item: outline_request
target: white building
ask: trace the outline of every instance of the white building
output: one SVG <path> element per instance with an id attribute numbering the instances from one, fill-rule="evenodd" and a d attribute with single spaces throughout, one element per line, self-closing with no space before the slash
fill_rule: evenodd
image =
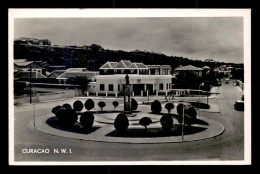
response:
<path id="1" fill-rule="evenodd" d="M 171 66 L 160 65 L 156 65 L 157 70 L 153 66 L 153 71 L 147 66 L 142 63 L 133 63 L 127 60 L 122 60 L 119 62 L 108 62 L 101 66 L 100 71 L 100 75 L 96 75 L 96 81 L 89 83 L 88 91 L 97 95 L 123 95 L 123 90 L 126 82 L 125 77 L 127 73 L 129 75 L 129 79 L 131 86 L 132 91 L 132 95 L 140 95 L 144 96 L 148 94 L 151 95 L 160 94 L 164 94 L 171 90 L 172 84 L 172 75 L 170 75 L 171 70 Z M 165 73 L 157 73 L 160 69 L 165 71 L 159 71 Z"/>

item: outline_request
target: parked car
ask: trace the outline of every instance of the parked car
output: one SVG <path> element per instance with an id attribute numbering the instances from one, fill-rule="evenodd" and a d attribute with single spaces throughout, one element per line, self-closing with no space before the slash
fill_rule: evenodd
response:
<path id="1" fill-rule="evenodd" d="M 244 111 L 244 101 L 240 100 L 237 100 L 234 105 L 234 108 L 239 111 Z"/>

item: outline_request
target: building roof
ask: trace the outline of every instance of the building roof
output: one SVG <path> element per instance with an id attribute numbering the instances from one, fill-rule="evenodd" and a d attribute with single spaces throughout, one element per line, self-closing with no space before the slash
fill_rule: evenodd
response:
<path id="1" fill-rule="evenodd" d="M 112 67 L 113 68 L 121 68 L 119 69 L 124 68 L 129 68 L 132 63 L 129 61 L 125 60 L 121 60 L 121 61 Z"/>
<path id="2" fill-rule="evenodd" d="M 27 61 L 21 62 L 23 61 L 19 62 L 14 62 L 15 65 L 22 67 L 23 66 L 27 66 L 32 63 L 34 62 L 32 61 Z"/>
<path id="3" fill-rule="evenodd" d="M 75 78 L 80 76 L 81 77 L 86 77 L 90 79 L 94 79 L 97 77 L 95 76 L 99 74 L 99 72 L 91 71 L 80 72 L 72 71 L 65 71 L 65 72 L 61 74 L 61 75 L 56 78 L 58 79 L 62 79 Z"/>
<path id="4" fill-rule="evenodd" d="M 87 71 L 87 68 L 70 68 L 65 71 L 74 72 L 82 72 Z"/>
<path id="5" fill-rule="evenodd" d="M 47 77 L 50 78 L 56 78 L 65 72 L 65 70 L 56 70 L 52 71 Z"/>
<path id="6" fill-rule="evenodd" d="M 108 62 L 110 61 L 106 62 L 102 67 L 101 65 L 100 69 L 110 69 L 118 63 L 116 62 Z"/>
<path id="7" fill-rule="evenodd" d="M 190 65 L 186 65 L 188 66 L 184 66 L 179 68 L 174 69 L 177 71 L 201 71 L 204 69 L 200 68 Z"/>
<path id="8" fill-rule="evenodd" d="M 18 73 L 13 77 L 16 78 L 30 78 L 30 71 L 22 71 Z M 47 77 L 40 73 L 36 71 L 32 71 L 31 74 L 31 78 L 47 78 Z"/>
<path id="9" fill-rule="evenodd" d="M 209 69 L 211 68 L 207 66 L 203 66 L 205 67 L 202 67 L 202 69 Z"/>
<path id="10" fill-rule="evenodd" d="M 131 61 L 127 60 L 122 60 L 119 62 L 109 62 L 109 61 L 104 64 L 104 65 L 99 68 L 102 69 L 150 69 L 147 66 L 142 63 L 135 63 L 137 62 L 132 63 Z"/>
<path id="11" fill-rule="evenodd" d="M 14 59 L 14 63 L 23 62 L 27 61 L 27 59 Z"/>

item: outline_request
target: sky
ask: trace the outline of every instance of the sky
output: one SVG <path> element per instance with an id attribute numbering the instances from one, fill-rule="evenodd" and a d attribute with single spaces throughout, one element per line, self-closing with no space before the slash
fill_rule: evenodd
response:
<path id="1" fill-rule="evenodd" d="M 199 60 L 212 59 L 216 61 L 234 63 L 243 63 L 244 59 L 243 36 L 243 17 L 171 17 L 167 18 L 162 18 L 18 18 L 14 20 L 14 38 L 25 37 L 29 37 L 41 39 L 49 39 L 53 45 L 75 45 L 79 46 L 97 44 L 101 46 L 105 49 L 130 51 L 137 50 L 153 52 L 159 52 L 169 56 L 180 56 L 191 59 Z"/>

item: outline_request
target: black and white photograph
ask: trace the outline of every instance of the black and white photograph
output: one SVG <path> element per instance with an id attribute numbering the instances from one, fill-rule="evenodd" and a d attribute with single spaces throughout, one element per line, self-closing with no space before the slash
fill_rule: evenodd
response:
<path id="1" fill-rule="evenodd" d="M 9 165 L 188 165 L 251 165 L 251 32 L 251 9 L 245 9 L 9 9 L 8 20 L 8 30 L 9 126 Z"/>

